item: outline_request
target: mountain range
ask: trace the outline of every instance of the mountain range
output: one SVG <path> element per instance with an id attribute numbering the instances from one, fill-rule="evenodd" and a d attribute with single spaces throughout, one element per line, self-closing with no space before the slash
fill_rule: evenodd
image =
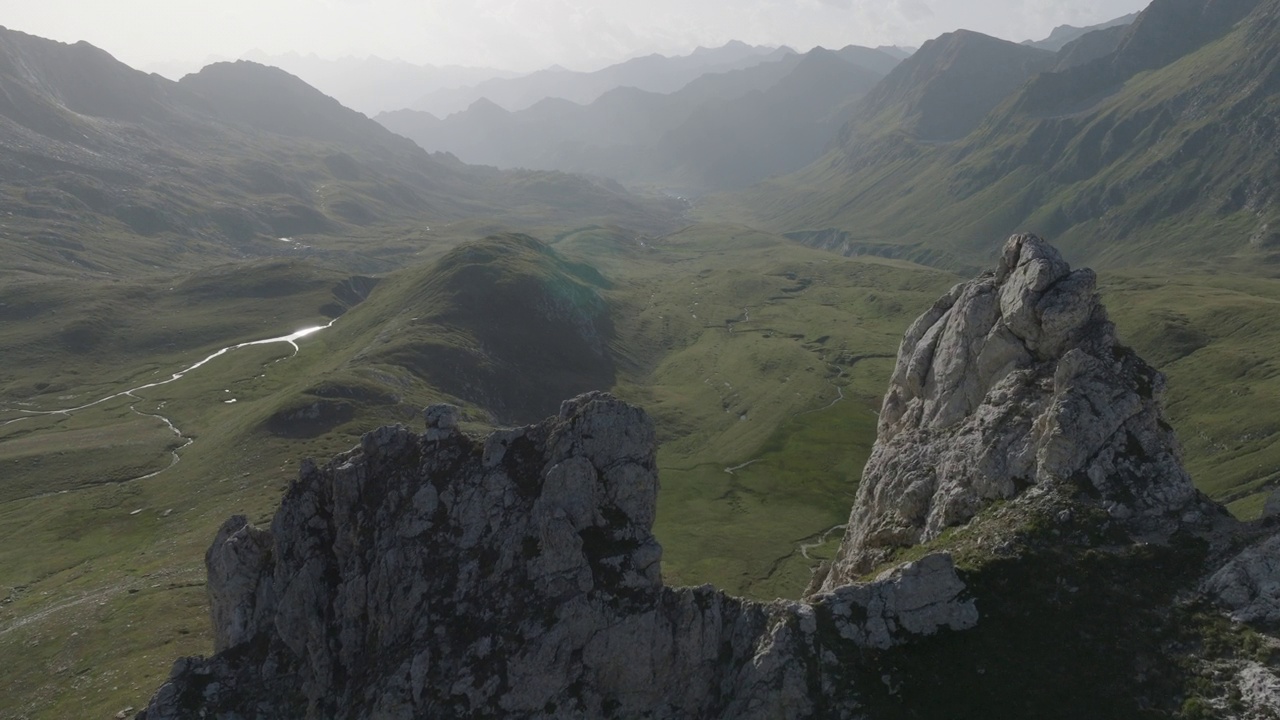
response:
<path id="1" fill-rule="evenodd" d="M 849 115 L 851 105 L 900 62 L 895 53 L 852 46 L 836 51 L 819 48 L 802 55 L 792 53 L 743 69 L 705 74 L 676 91 L 666 94 L 629 87 L 613 88 L 588 105 L 550 97 L 520 112 L 509 112 L 488 99 L 479 100 L 466 110 L 441 120 L 427 113 L 405 110 L 376 116 L 379 123 L 431 150 L 451 152 L 466 162 L 590 173 L 633 184 L 658 185 L 690 194 L 749 185 L 770 176 L 797 170 L 818 157 Z"/>
<path id="2" fill-rule="evenodd" d="M 930 42 L 870 92 L 841 133 L 840 142 L 820 160 L 792 177 L 766 182 L 733 201 L 768 225 L 852 252 L 880 252 L 965 267 L 973 253 L 989 250 L 990 237 L 1018 228 L 1033 229 L 1058 239 L 1069 254 L 1101 264 L 1149 262 L 1153 256 L 1183 262 L 1237 256 L 1248 263 L 1273 258 L 1275 133 L 1273 127 L 1277 4 L 1269 0 L 1156 1 L 1130 24 L 1088 33 L 1063 47 L 1056 56 L 973 33 L 952 33 Z"/>
<path id="3" fill-rule="evenodd" d="M 430 113 L 441 118 L 464 110 L 483 98 L 508 111 L 523 110 L 546 98 L 556 98 L 579 104 L 588 104 L 611 89 L 626 87 L 657 93 L 671 93 L 705 74 L 747 68 L 761 63 L 775 61 L 794 53 L 791 49 L 756 46 L 734 41 L 717 48 L 699 48 L 685 56 L 668 57 L 656 54 L 635 58 L 592 72 L 574 71 L 556 66 L 514 78 L 494 78 L 471 86 L 428 92 L 407 108 Z"/>
<path id="4" fill-rule="evenodd" d="M 1067 44 L 1087 34 L 1116 27 L 1122 27 L 1131 24 L 1137 17 L 1139 13 L 1132 13 L 1106 22 L 1083 27 L 1068 25 L 1062 25 L 1055 27 L 1048 37 L 1038 41 L 1028 40 L 1021 44 L 1056 52 L 1061 50 Z"/>
<path id="5" fill-rule="evenodd" d="M 311 54 L 303 55 L 296 53 L 272 54 L 256 50 L 244 54 L 241 59 L 279 68 L 301 79 L 318 90 L 338 100 L 344 105 L 371 117 L 380 112 L 406 108 L 427 94 L 471 86 L 493 79 L 519 77 L 520 73 L 500 69 L 452 65 L 422 65 L 376 57 L 328 59 Z"/>
<path id="6" fill-rule="evenodd" d="M 604 201 L 611 219 L 628 204 L 650 219 L 669 213 L 606 183 L 570 181 L 554 173 L 504 173 L 466 166 L 446 154 L 433 156 L 281 70 L 245 61 L 214 64 L 177 82 L 135 71 L 86 42 L 70 46 L 8 30 L 0 30 L 0 209 L 8 218 L 1 243 L 8 258 L 5 273 L 136 271 L 284 252 L 278 238 L 312 235 L 344 236 L 404 223 L 443 223 L 484 215 L 552 223 L 565 207 Z"/>

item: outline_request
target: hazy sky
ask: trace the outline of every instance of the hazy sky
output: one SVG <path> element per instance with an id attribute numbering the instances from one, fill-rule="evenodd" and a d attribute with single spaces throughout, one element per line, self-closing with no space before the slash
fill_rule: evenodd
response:
<path id="1" fill-rule="evenodd" d="M 716 46 L 733 39 L 768 45 L 786 44 L 803 51 L 815 45 L 918 45 L 928 38 L 962 27 L 1017 41 L 1045 37 L 1056 24 L 1090 25 L 1143 8 L 1147 0 L 201 0 L 0 0 L 0 23 L 17 30 L 68 42 L 84 39 L 107 50 L 121 60 L 139 68 L 174 61 L 196 64 L 210 57 L 237 58 L 253 48 L 274 54 L 292 51 L 330 57 L 375 55 L 418 63 L 483 65 L 525 71 L 557 63 L 575 69 L 594 69 L 627 57 L 654 52 L 683 55 L 698 45 Z"/>

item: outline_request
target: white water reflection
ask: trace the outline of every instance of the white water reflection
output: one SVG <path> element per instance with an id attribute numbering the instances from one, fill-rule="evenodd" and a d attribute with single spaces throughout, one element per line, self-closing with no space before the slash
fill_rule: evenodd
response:
<path id="1" fill-rule="evenodd" d="M 241 343 L 223 348 L 213 353 L 196 363 L 172 374 L 170 378 L 160 381 L 145 384 L 122 391 L 79 406 L 55 410 L 35 410 L 21 409 L 17 410 L 27 416 L 0 423 L 0 427 L 39 416 L 58 415 L 68 415 L 123 397 L 130 397 L 141 400 L 132 393 L 170 384 L 219 357 L 240 348 L 278 343 L 287 343 L 293 347 L 292 357 L 297 354 L 299 348 L 296 341 L 330 327 L 336 322 L 336 318 L 325 325 L 305 328 L 294 332 L 288 335 Z"/>

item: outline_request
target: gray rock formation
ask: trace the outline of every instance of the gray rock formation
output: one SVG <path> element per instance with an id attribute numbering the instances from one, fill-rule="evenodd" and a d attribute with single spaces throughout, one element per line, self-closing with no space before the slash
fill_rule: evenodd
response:
<path id="1" fill-rule="evenodd" d="M 1247 662 L 1235 678 L 1239 699 L 1238 707 L 1232 707 L 1233 703 L 1225 702 L 1216 708 L 1229 717 L 1238 717 L 1250 720 L 1262 720 L 1277 717 L 1280 713 L 1280 678 L 1274 668 L 1269 668 L 1255 662 Z"/>
<path id="2" fill-rule="evenodd" d="M 1280 533 L 1269 537 L 1249 547 L 1230 560 L 1205 582 L 1203 590 L 1229 613 L 1234 621 L 1247 623 L 1280 624 Z"/>
<path id="3" fill-rule="evenodd" d="M 1276 516 L 1280 516 L 1280 490 L 1274 490 L 1268 497 L 1265 502 L 1262 517 L 1267 518 Z"/>
<path id="4" fill-rule="evenodd" d="M 1032 236 L 1011 238 L 995 272 L 958 286 L 915 323 L 905 337 L 841 552 L 804 601 L 763 604 L 728 596 L 711 588 L 668 588 L 661 583 L 661 549 L 651 533 L 658 489 L 654 428 L 645 413 L 604 394 L 581 395 L 543 423 L 474 439 L 460 431 L 456 407 L 428 407 L 424 434 L 392 426 L 367 434 L 358 447 L 321 467 L 305 463 L 267 531 L 231 517 L 206 555 L 216 655 L 180 660 L 140 718 L 642 718 L 1096 717 L 1175 716 L 1185 700 L 1189 666 L 1204 667 L 1195 700 L 1235 718 L 1280 715 L 1280 673 L 1252 660 L 1195 657 L 1194 635 L 1200 615 L 1185 608 L 1195 585 L 1240 620 L 1270 624 L 1280 618 L 1280 539 L 1262 540 L 1224 565 L 1228 546 L 1273 527 L 1237 525 L 1193 489 L 1159 405 L 1162 377 L 1116 341 L 1087 271 L 1071 272 L 1054 249 Z M 953 545 L 967 560 L 961 572 L 948 554 L 929 554 L 856 583 L 895 552 L 967 522 L 978 540 Z M 1233 697 L 1252 711 L 1233 716 Z M 980 515 L 987 503 L 1011 500 Z"/>
<path id="5" fill-rule="evenodd" d="M 1115 331 L 1097 297 L 1092 270 L 1072 271 L 1054 248 L 1035 236 L 1019 235 L 1008 240 L 996 270 L 955 287 L 912 325 L 903 341 L 879 420 L 877 441 L 865 469 L 839 556 L 819 586 L 826 591 L 849 582 L 888 559 L 896 549 L 929 541 L 949 527 L 965 523 L 991 501 L 1013 498 L 1031 486 L 1070 483 L 1099 498 L 1114 516 L 1146 530 L 1170 529 L 1197 517 L 1200 500 L 1180 462 L 1178 446 L 1159 404 L 1164 378 L 1116 340 Z"/>
<path id="6" fill-rule="evenodd" d="M 268 532 L 234 517 L 221 528 L 207 557 L 217 655 L 180 660 L 141 718 L 237 717 L 308 718 L 538 717 L 761 718 L 844 717 L 855 716 L 859 693 L 842 658 L 977 623 L 977 612 L 947 555 L 933 555 L 887 572 L 870 584 L 841 587 L 806 602 L 755 603 L 727 596 L 711 588 L 665 588 L 660 576 L 661 549 L 651 534 L 657 490 L 654 429 L 644 412 L 597 393 L 566 402 L 558 416 L 535 426 L 495 432 L 481 443 L 457 430 L 454 410 L 438 406 L 427 411 L 428 430 L 420 436 L 398 426 L 366 434 L 360 446 L 322 468 L 307 464 L 288 492 Z"/>

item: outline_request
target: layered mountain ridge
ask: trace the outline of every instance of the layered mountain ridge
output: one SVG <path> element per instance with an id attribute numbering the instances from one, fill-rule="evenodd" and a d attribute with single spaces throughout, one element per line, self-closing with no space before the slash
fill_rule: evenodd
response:
<path id="1" fill-rule="evenodd" d="M 1107 267 L 1138 264 L 1156 254 L 1165 261 L 1271 262 L 1274 182 L 1269 172 L 1276 146 L 1272 123 L 1277 97 L 1273 83 L 1278 7 L 1272 0 L 1163 0 L 1150 4 L 1132 23 L 1087 33 L 1054 55 L 1024 65 L 1001 88 L 993 81 L 1007 72 L 984 59 L 985 47 L 1000 42 L 961 32 L 950 36 L 951 54 L 918 51 L 872 92 L 842 132 L 840 144 L 807 169 L 786 178 L 765 182 L 732 200 L 769 226 L 813 244 L 844 252 L 884 254 L 957 268 L 976 269 L 967 256 L 993 251 L 990 239 L 1025 227 L 1056 238 L 1068 255 Z M 928 90 L 966 62 L 987 71 L 954 76 L 945 97 L 973 98 L 969 105 L 938 101 L 943 110 L 958 108 L 951 132 L 941 132 L 915 119 L 929 116 Z M 902 99 L 891 113 L 873 111 L 894 86 Z"/>
<path id="2" fill-rule="evenodd" d="M 593 204 L 600 218 L 632 216 L 640 225 L 669 223 L 678 205 L 631 196 L 613 183 L 568 181 L 559 173 L 506 173 L 466 166 L 451 156 L 430 154 L 283 71 L 249 62 L 217 63 L 175 82 L 134 70 L 87 43 L 68 45 L 0 28 L 0 211 L 8 216 L 3 244 L 10 261 L 5 271 L 30 277 L 83 273 L 101 276 L 184 269 L 250 257 L 298 253 L 278 240 L 306 235 L 346 237 L 373 234 L 393 228 L 488 216 L 525 224 L 576 221 Z M 344 260 L 380 270 L 389 269 L 374 253 L 351 252 Z"/>
<path id="3" fill-rule="evenodd" d="M 326 59 L 313 54 L 301 55 L 297 53 L 271 54 L 256 50 L 245 54 L 242 59 L 280 68 L 301 78 L 327 95 L 337 98 L 345 105 L 371 117 L 377 113 L 407 107 L 427 93 L 474 85 L 491 79 L 517 77 L 519 73 L 492 68 L 449 65 L 420 65 L 398 60 L 390 60 L 377 57 Z"/>
<path id="4" fill-rule="evenodd" d="M 660 184 L 698 194 L 711 190 L 744 187 L 772 175 L 793 171 L 819 157 L 860 98 L 900 61 L 880 50 L 851 46 L 838 50 L 815 49 L 802 55 L 794 53 L 744 68 L 705 73 L 677 90 L 665 93 L 628 86 L 613 88 L 586 105 L 551 96 L 515 113 L 505 109 L 499 101 L 483 96 L 465 110 L 441 119 L 428 113 L 406 110 L 381 114 L 375 119 L 428 150 L 452 152 L 467 162 L 592 173 L 639 185 Z"/>
<path id="5" fill-rule="evenodd" d="M 411 105 L 411 109 L 424 111 L 443 117 L 465 109 L 482 97 L 509 111 L 523 110 L 546 98 L 556 98 L 580 104 L 590 103 L 612 88 L 631 87 L 647 92 L 670 93 L 705 74 L 732 71 L 781 60 L 794 53 L 792 49 L 754 46 L 738 41 L 732 41 L 719 48 L 699 48 L 686 56 L 670 57 L 654 54 L 635 58 L 591 72 L 577 72 L 556 66 L 515 78 L 494 78 L 469 87 L 441 89 L 427 94 Z"/>
<path id="6" fill-rule="evenodd" d="M 642 411 L 598 393 L 566 401 L 557 416 L 530 427 L 496 431 L 480 442 L 460 432 L 455 408 L 429 407 L 424 435 L 394 426 L 367 434 L 359 447 L 320 468 L 306 463 L 267 531 L 234 517 L 224 525 L 206 557 L 218 655 L 180 660 L 141 718 L 177 718 L 200 714 L 345 718 L 499 714 L 509 717 L 975 717 L 1004 706 L 1012 715 L 1130 717 L 1140 712 L 1169 714 L 1196 703 L 1242 718 L 1280 706 L 1275 669 L 1228 648 L 1225 654 L 1191 649 L 1186 637 L 1220 626 L 1212 602 L 1270 632 L 1265 610 L 1277 603 L 1275 570 L 1256 558 L 1274 538 L 1275 524 L 1241 525 L 1194 492 L 1181 469 L 1176 442 L 1159 420 L 1159 375 L 1115 343 L 1093 293 L 1090 272 L 1071 273 L 1053 249 L 1034 237 L 1012 237 L 995 272 L 955 288 L 908 331 L 882 417 L 881 433 L 836 568 L 805 601 L 764 604 L 737 600 L 710 588 L 666 589 L 660 578 L 661 549 L 650 533 L 657 490 L 654 426 Z M 919 481 L 888 495 L 884 457 L 906 451 L 897 469 L 921 478 L 934 470 L 910 451 L 965 443 L 974 430 L 1044 470 L 1012 470 L 1009 483 L 982 462 L 942 483 Z M 944 509 L 924 534 L 892 537 L 892 545 L 916 558 L 884 553 L 862 562 L 875 544 L 861 528 L 891 514 L 910 521 L 920 503 Z M 1084 416 L 1110 411 L 1121 420 L 1115 433 Z M 869 509 L 875 495 L 896 497 L 897 510 Z M 899 424 L 932 423 L 908 442 Z"/>

